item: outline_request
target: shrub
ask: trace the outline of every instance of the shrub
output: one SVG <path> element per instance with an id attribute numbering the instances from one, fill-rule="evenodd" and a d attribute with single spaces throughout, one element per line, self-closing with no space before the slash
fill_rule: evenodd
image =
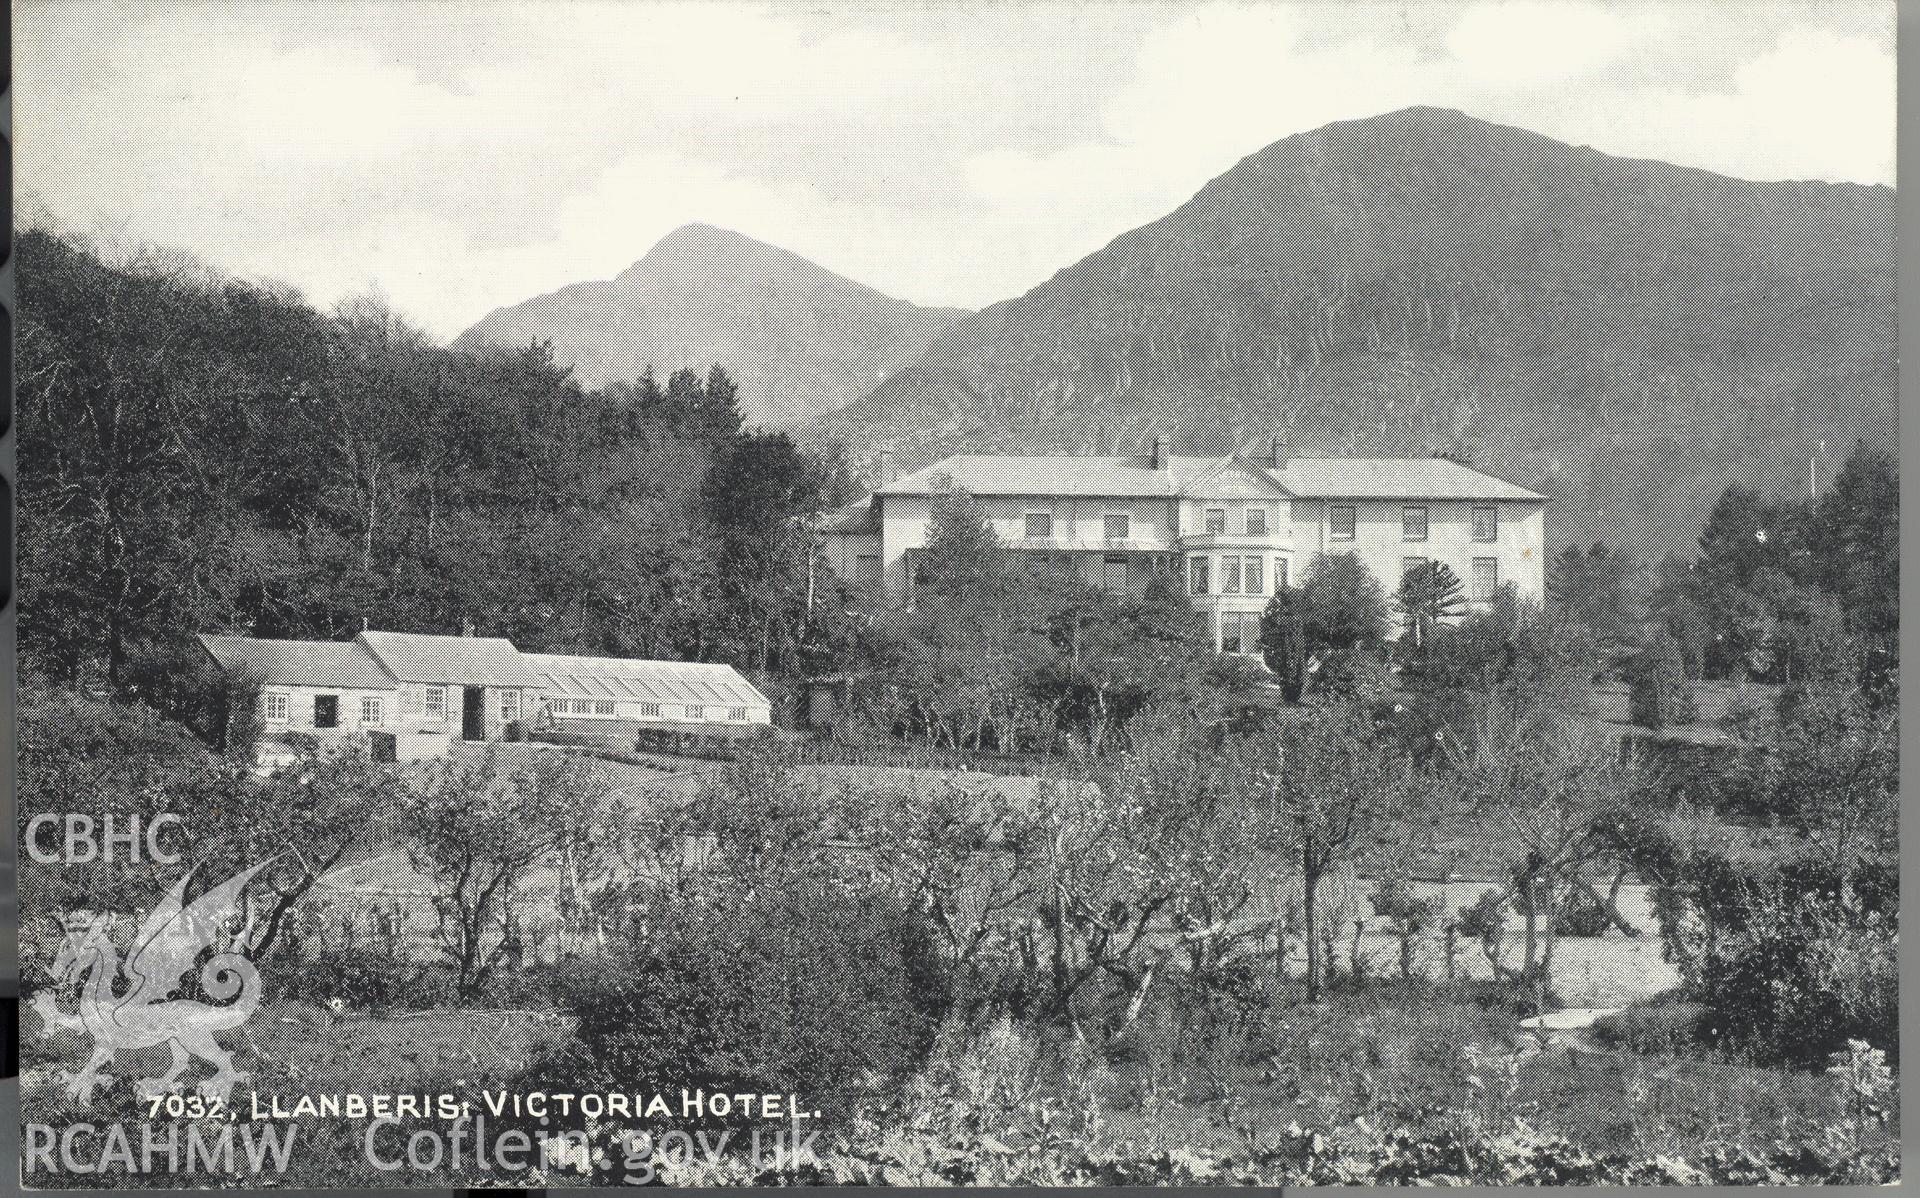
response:
<path id="1" fill-rule="evenodd" d="M 927 1057 L 946 1005 L 945 979 L 919 921 L 870 896 L 851 895 L 820 879 L 785 877 L 748 891 L 697 896 L 665 895 L 639 938 L 616 948 L 614 957 L 562 976 L 558 988 L 560 1005 L 577 1019 L 575 1050 L 540 1067 L 573 1087 L 631 1088 L 641 1078 L 657 1088 L 798 1093 L 824 1112 L 845 1113 L 862 1093 L 896 1084 Z"/>
<path id="2" fill-rule="evenodd" d="M 1819 893 L 1770 887 L 1752 894 L 1746 926 L 1738 934 L 1721 937 L 1702 957 L 1697 988 L 1707 1012 L 1708 1037 L 1747 1050 L 1763 1061 L 1803 1065 L 1817 1064 L 1855 1039 L 1892 1047 L 1898 1044 L 1898 932 L 1890 914 Z"/>
<path id="3" fill-rule="evenodd" d="M 1697 707 L 1678 642 L 1662 627 L 1657 630 L 1646 649 L 1635 658 L 1630 668 L 1629 715 L 1634 723 L 1655 730 L 1692 723 L 1697 717 Z"/>
<path id="4" fill-rule="evenodd" d="M 304 1001 L 323 1007 L 339 999 L 347 1008 L 378 1015 L 392 1008 L 426 1009 L 450 1004 L 453 988 L 444 968 L 415 965 L 397 956 L 364 949 L 331 949 L 304 960 L 276 956 L 267 963 L 268 983 L 274 998 Z"/>
<path id="5" fill-rule="evenodd" d="M 1284 697 L 1288 702 L 1298 702 L 1306 688 L 1308 655 L 1304 623 L 1304 603 L 1298 591 L 1284 587 L 1279 589 L 1261 618 L 1261 647 L 1266 664 L 1275 675 Z"/>
<path id="6" fill-rule="evenodd" d="M 1663 995 L 1631 1006 L 1616 1014 L 1604 1017 L 1594 1024 L 1594 1036 L 1601 1044 L 1639 1054 L 1653 1056 L 1670 1056 L 1682 1054 L 1696 1045 L 1705 1008 L 1697 1003 L 1685 1001 L 1675 996 Z"/>
<path id="7" fill-rule="evenodd" d="M 1557 931 L 1561 936 L 1576 937 L 1596 937 L 1604 935 L 1612 924 L 1604 903 L 1583 887 L 1571 887 L 1567 894 L 1556 922 Z"/>

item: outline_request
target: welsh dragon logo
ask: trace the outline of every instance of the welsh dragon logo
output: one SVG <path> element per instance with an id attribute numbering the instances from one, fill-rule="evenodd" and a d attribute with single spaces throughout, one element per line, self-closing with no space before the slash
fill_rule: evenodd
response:
<path id="1" fill-rule="evenodd" d="M 234 1071 L 231 1055 L 216 1041 L 214 1033 L 243 1025 L 259 1007 L 262 983 L 248 956 L 258 934 L 251 921 L 237 931 L 228 930 L 240 918 L 240 896 L 250 880 L 276 858 L 249 868 L 185 903 L 185 892 L 193 872 L 186 873 L 142 922 L 123 963 L 112 938 L 113 915 L 105 912 L 68 921 L 66 937 L 49 970 L 58 983 L 81 982 L 77 1008 L 71 1012 L 59 1010 L 54 991 L 41 991 L 33 1005 L 43 1021 L 43 1037 L 61 1029 L 87 1032 L 94 1041 L 89 1059 L 67 1084 L 67 1095 L 82 1106 L 91 1105 L 95 1091 L 107 1081 L 103 1073 L 120 1052 L 167 1044 L 172 1056 L 166 1074 L 135 1081 L 135 1092 L 143 1097 L 175 1090 L 195 1056 L 211 1064 L 217 1071 L 198 1085 L 200 1095 L 226 1101 L 234 1084 L 250 1075 Z M 209 948 L 214 952 L 199 968 L 200 987 L 216 1004 L 170 996 Z"/>

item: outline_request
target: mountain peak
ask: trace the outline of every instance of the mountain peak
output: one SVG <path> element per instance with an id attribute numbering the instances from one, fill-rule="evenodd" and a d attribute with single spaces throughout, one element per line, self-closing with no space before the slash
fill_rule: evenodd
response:
<path id="1" fill-rule="evenodd" d="M 795 272 L 804 270 L 825 273 L 823 269 L 801 256 L 735 231 L 697 222 L 683 225 L 666 234 L 640 259 L 616 276 L 615 282 L 629 282 L 687 268 L 708 272 L 722 270 L 737 274 L 762 274 L 776 271 Z"/>
<path id="2" fill-rule="evenodd" d="M 907 364 L 960 314 L 954 310 L 923 308 L 886 296 L 784 249 L 703 222 L 674 228 L 614 279 L 582 282 L 496 310 L 462 335 L 457 345 L 552 343 L 555 355 L 587 387 L 635 379 L 650 366 L 661 376 L 680 366 L 725 365 L 741 386 L 741 405 L 749 420 L 774 424 L 791 423 L 849 404 L 878 380 Z"/>
<path id="3" fill-rule="evenodd" d="M 1554 545 L 1602 540 L 1652 558 L 1685 551 L 1727 482 L 1804 488 L 1809 454 L 1896 427 L 1898 386 L 1893 191 L 1845 185 L 1741 180 L 1690 167 L 1617 156 L 1445 108 L 1421 105 L 1297 133 L 1252 152 L 1164 217 L 1128 232 L 1017 297 L 955 324 L 914 363 L 819 425 L 821 439 L 893 446 L 904 463 L 922 463 L 962 450 L 1088 453 L 1136 452 L 1170 426 L 1195 451 L 1224 452 L 1260 430 L 1283 430 L 1301 454 L 1400 456 L 1459 446 L 1484 468 L 1555 496 L 1547 536 Z"/>

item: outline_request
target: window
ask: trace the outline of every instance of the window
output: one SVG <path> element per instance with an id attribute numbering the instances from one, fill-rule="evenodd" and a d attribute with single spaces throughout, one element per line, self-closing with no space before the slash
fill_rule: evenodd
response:
<path id="1" fill-rule="evenodd" d="M 1402 558 L 1402 582 L 1415 570 L 1425 565 L 1428 559 L 1416 555 Z"/>
<path id="2" fill-rule="evenodd" d="M 660 705 L 656 702 L 646 702 L 639 705 L 639 714 L 641 718 L 659 718 L 661 714 Z"/>
<path id="3" fill-rule="evenodd" d="M 1125 593 L 1128 585 L 1128 556 L 1123 554 L 1103 554 L 1101 569 L 1101 584 L 1105 589 L 1117 593 Z"/>
<path id="4" fill-rule="evenodd" d="M 339 695 L 319 695 L 314 697 L 313 727 L 318 728 L 336 728 L 339 723 Z"/>
<path id="5" fill-rule="evenodd" d="M 873 586 L 878 584 L 881 578 L 880 557 L 875 555 L 860 555 L 856 557 L 854 569 L 854 583 L 861 586 Z"/>
<path id="6" fill-rule="evenodd" d="M 1237 654 L 1242 652 L 1242 628 L 1240 613 L 1222 613 L 1220 617 L 1220 652 Z"/>
<path id="7" fill-rule="evenodd" d="M 289 699 L 287 694 L 278 692 L 266 692 L 263 697 L 265 720 L 270 723 L 287 723 L 289 718 Z"/>
<path id="8" fill-rule="evenodd" d="M 686 719 L 694 721 L 704 720 L 705 716 L 705 711 L 704 707 L 698 706 L 687 706 L 685 709 Z"/>
<path id="9" fill-rule="evenodd" d="M 1245 531 L 1248 536 L 1262 536 L 1268 532 L 1267 509 L 1262 506 L 1249 506 L 1245 514 Z"/>
<path id="10" fill-rule="evenodd" d="M 1051 538 L 1053 534 L 1053 517 L 1051 513 L 1041 512 L 1028 512 L 1025 517 L 1025 536 L 1030 539 L 1044 539 Z"/>
<path id="11" fill-rule="evenodd" d="M 1204 512 L 1203 531 L 1208 534 L 1221 534 L 1225 532 L 1226 526 L 1226 512 L 1224 508 L 1207 508 Z"/>
<path id="12" fill-rule="evenodd" d="M 728 708 L 727 719 L 731 721 L 742 722 L 747 721 L 747 708 L 743 706 L 736 706 Z"/>
<path id="13" fill-rule="evenodd" d="M 1222 567 L 1220 585 L 1220 594 L 1235 594 L 1240 592 L 1241 559 L 1236 556 L 1227 556 L 1222 559 Z"/>
<path id="14" fill-rule="evenodd" d="M 1125 513 L 1110 513 L 1103 516 L 1103 536 L 1109 540 L 1124 540 L 1130 538 L 1130 515 Z"/>
<path id="15" fill-rule="evenodd" d="M 500 711 L 502 722 L 518 720 L 520 713 L 519 690 L 511 688 L 500 691 Z"/>
<path id="16" fill-rule="evenodd" d="M 360 721 L 363 726 L 381 726 L 384 722 L 384 700 L 378 697 L 363 696 L 360 705 Z"/>
<path id="17" fill-rule="evenodd" d="M 1289 584 L 1289 577 L 1288 560 L 1284 557 L 1274 557 L 1274 585 L 1276 593 L 1287 588 Z"/>
<path id="18" fill-rule="evenodd" d="M 1196 595 L 1206 595 L 1209 589 L 1208 568 L 1208 561 L 1206 557 L 1197 556 L 1189 559 L 1190 583 L 1190 593 Z"/>
<path id="19" fill-rule="evenodd" d="M 1253 654 L 1259 651 L 1259 628 L 1260 616 L 1255 613 L 1240 613 L 1228 612 L 1220 614 L 1220 651 L 1224 653 Z"/>
<path id="20" fill-rule="evenodd" d="M 1472 573 L 1470 599 L 1476 601 L 1490 601 L 1495 598 L 1499 584 L 1498 559 L 1491 557 L 1475 557 L 1472 563 Z"/>
<path id="21" fill-rule="evenodd" d="M 446 687 L 439 685 L 430 685 L 424 688 L 424 702 L 425 714 L 430 718 L 444 718 L 446 705 Z"/>
<path id="22" fill-rule="evenodd" d="M 1355 539 L 1356 509 L 1354 505 L 1333 505 L 1328 508 L 1329 536 L 1332 541 L 1351 541 Z"/>
<path id="23" fill-rule="evenodd" d="M 1403 509 L 1403 541 L 1425 541 L 1428 535 L 1428 508 L 1423 505 L 1405 505 Z"/>
<path id="24" fill-rule="evenodd" d="M 1498 507 L 1490 505 L 1472 507 L 1472 539 L 1476 542 L 1495 542 L 1498 538 Z"/>
<path id="25" fill-rule="evenodd" d="M 612 717 L 616 714 L 615 709 L 615 702 L 611 700 L 594 700 L 593 705 L 593 714 L 597 717 Z"/>
<path id="26" fill-rule="evenodd" d="M 1249 555 L 1244 562 L 1244 584 L 1246 593 L 1252 595 L 1265 595 L 1263 558 Z"/>

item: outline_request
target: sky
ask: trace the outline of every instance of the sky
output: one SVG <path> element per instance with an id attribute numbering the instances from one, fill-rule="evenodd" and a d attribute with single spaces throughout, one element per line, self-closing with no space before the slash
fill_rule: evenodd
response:
<path id="1" fill-rule="evenodd" d="M 374 293 L 439 338 L 453 337 L 491 309 L 577 281 L 613 277 L 679 224 L 702 221 L 758 237 L 910 302 L 978 307 L 1019 294 L 1125 231 L 1162 216 L 1243 157 L 1287 135 L 1417 104 L 1444 106 L 1619 155 L 1657 158 L 1747 178 L 1893 183 L 1895 151 L 1894 6 L 1890 3 L 1348 3 L 1118 2 L 725 3 L 439 2 L 20 0 L 15 9 L 16 164 L 24 214 L 122 253 L 147 244 L 182 250 L 221 272 L 295 287 L 320 306 Z"/>

